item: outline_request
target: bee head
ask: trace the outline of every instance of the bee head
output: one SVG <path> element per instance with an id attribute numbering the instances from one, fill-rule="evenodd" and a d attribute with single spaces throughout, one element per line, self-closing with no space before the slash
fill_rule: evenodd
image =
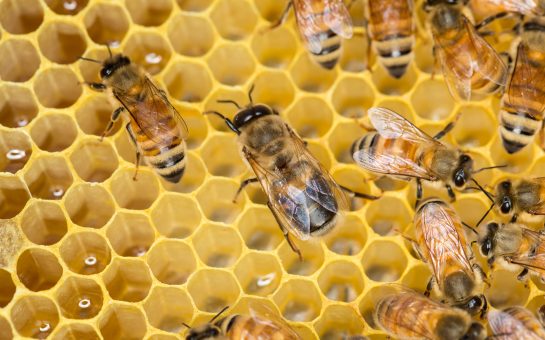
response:
<path id="1" fill-rule="evenodd" d="M 256 105 L 252 105 L 238 112 L 234 118 L 233 122 L 236 128 L 240 128 L 247 124 L 255 119 L 268 115 L 277 114 L 273 109 L 265 105 L 260 104 Z"/>
<path id="2" fill-rule="evenodd" d="M 213 339 L 217 338 L 220 334 L 220 329 L 216 326 L 212 324 L 208 324 L 206 325 L 198 328 L 192 329 L 190 331 L 186 338 L 186 340 L 198 340 Z"/>
<path id="3" fill-rule="evenodd" d="M 510 214 L 514 208 L 513 205 L 512 185 L 511 181 L 507 180 L 498 184 L 497 189 L 497 204 L 499 207 L 502 214 Z"/>
<path id="4" fill-rule="evenodd" d="M 121 54 L 117 54 L 105 60 L 103 64 L 102 68 L 100 72 L 100 75 L 102 79 L 106 79 L 110 77 L 116 70 L 131 63 L 129 58 L 128 57 Z"/>
<path id="5" fill-rule="evenodd" d="M 494 250 L 495 246 L 495 235 L 498 231 L 499 227 L 498 223 L 492 222 L 487 225 L 487 233 L 485 237 L 481 240 L 481 251 L 484 256 L 488 256 Z"/>
<path id="6" fill-rule="evenodd" d="M 455 171 L 452 178 L 453 182 L 458 189 L 463 189 L 470 178 L 473 168 L 473 161 L 470 156 L 466 154 L 462 154 L 459 158 L 458 166 Z"/>
<path id="7" fill-rule="evenodd" d="M 479 313 L 484 308 L 485 308 L 486 301 L 483 297 L 479 296 L 473 296 L 468 300 L 461 306 L 460 307 L 465 310 L 471 315 L 475 315 Z"/>

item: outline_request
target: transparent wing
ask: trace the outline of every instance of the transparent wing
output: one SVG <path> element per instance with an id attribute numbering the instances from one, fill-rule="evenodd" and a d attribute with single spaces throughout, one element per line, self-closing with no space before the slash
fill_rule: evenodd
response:
<path id="1" fill-rule="evenodd" d="M 324 0 L 325 6 L 323 15 L 325 24 L 334 32 L 338 35 L 342 37 L 347 39 L 352 37 L 353 33 L 352 21 L 348 10 L 346 6 L 342 0 Z"/>
<path id="2" fill-rule="evenodd" d="M 415 143 L 428 144 L 441 144 L 429 136 L 406 119 L 400 115 L 393 111 L 385 108 L 374 107 L 369 109 L 367 113 L 373 125 L 382 137 L 392 139 L 401 138 Z"/>
<path id="3" fill-rule="evenodd" d="M 505 340 L 516 339 L 520 339 L 537 340 L 542 338 L 528 330 L 522 322 L 509 313 L 499 310 L 493 310 L 488 313 L 488 321 L 495 339 Z"/>
<path id="4" fill-rule="evenodd" d="M 293 0 L 294 10 L 297 22 L 298 29 L 303 40 L 309 51 L 317 55 L 322 49 L 320 38 L 320 34 L 324 31 L 325 25 L 322 19 L 314 13 L 312 2 L 316 0 Z"/>
<path id="5" fill-rule="evenodd" d="M 409 159 L 390 154 L 382 154 L 372 153 L 367 149 L 360 149 L 353 154 L 353 158 L 358 165 L 370 171 L 385 174 L 420 178 L 428 180 L 433 180 L 432 176 L 426 169 Z"/>
<path id="6" fill-rule="evenodd" d="M 250 316 L 257 322 L 277 330 L 284 337 L 281 339 L 292 340 L 297 340 L 301 339 L 298 334 L 294 331 L 280 315 L 278 311 L 273 310 L 270 306 L 253 300 L 249 302 L 248 301 L 248 305 Z"/>
<path id="7" fill-rule="evenodd" d="M 477 0 L 483 2 L 483 5 L 491 5 L 495 7 L 500 11 L 505 12 L 515 12 L 527 15 L 528 14 L 534 13 L 538 11 L 537 6 L 535 0 Z"/>

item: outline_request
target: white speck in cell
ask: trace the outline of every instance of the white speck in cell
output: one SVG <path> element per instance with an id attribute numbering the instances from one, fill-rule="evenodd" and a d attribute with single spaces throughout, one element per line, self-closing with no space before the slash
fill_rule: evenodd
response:
<path id="1" fill-rule="evenodd" d="M 265 287 L 269 285 L 273 281 L 276 276 L 277 275 L 273 272 L 262 276 L 258 278 L 256 283 L 258 287 Z"/>
<path id="2" fill-rule="evenodd" d="M 17 119 L 17 123 L 18 127 L 23 127 L 27 125 L 28 125 L 29 122 L 27 118 L 25 117 L 21 117 Z"/>
<path id="3" fill-rule="evenodd" d="M 12 149 L 7 152 L 6 157 L 10 160 L 20 160 L 26 157 L 26 152 L 23 150 L 16 149 Z"/>
<path id="4" fill-rule="evenodd" d="M 61 187 L 55 187 L 51 189 L 51 194 L 52 192 L 53 197 L 58 198 L 62 197 L 64 193 L 64 189 Z"/>
<path id="5" fill-rule="evenodd" d="M 115 40 L 108 43 L 108 45 L 112 48 L 118 48 L 120 45 L 120 41 Z"/>
<path id="6" fill-rule="evenodd" d="M 161 62 L 162 60 L 162 56 L 153 52 L 149 53 L 145 56 L 145 58 L 146 62 L 150 64 L 157 64 Z"/>
<path id="7" fill-rule="evenodd" d="M 97 258 L 94 256 L 92 255 L 85 258 L 84 263 L 88 266 L 93 266 L 97 264 Z"/>
<path id="8" fill-rule="evenodd" d="M 83 298 L 79 300 L 78 306 L 82 309 L 86 309 L 90 307 L 91 305 L 91 300 L 87 298 Z"/>
<path id="9" fill-rule="evenodd" d="M 63 5 L 64 9 L 69 10 L 67 11 L 72 11 L 76 9 L 78 4 L 77 1 L 73 0 L 68 0 L 70 1 L 64 1 Z"/>
<path id="10" fill-rule="evenodd" d="M 51 327 L 50 323 L 43 321 L 45 322 L 41 322 L 39 327 L 39 331 L 43 333 L 50 331 Z"/>

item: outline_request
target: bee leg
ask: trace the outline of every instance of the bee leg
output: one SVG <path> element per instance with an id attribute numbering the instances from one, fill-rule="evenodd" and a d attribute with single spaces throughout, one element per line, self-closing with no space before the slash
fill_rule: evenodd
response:
<path id="1" fill-rule="evenodd" d="M 496 257 L 492 256 L 487 259 L 487 263 L 491 271 L 492 269 L 493 271 L 494 266 L 495 258 Z"/>
<path id="2" fill-rule="evenodd" d="M 442 138 L 454 128 L 456 124 L 459 119 L 460 115 L 460 113 L 458 113 L 455 117 L 453 121 L 449 122 L 445 127 L 434 136 L 433 135 L 433 139 L 438 140 L 439 140 Z"/>
<path id="3" fill-rule="evenodd" d="M 423 194 L 422 184 L 420 179 L 418 177 L 416 180 L 416 194 L 415 209 L 418 207 L 422 198 Z"/>
<path id="4" fill-rule="evenodd" d="M 480 317 L 482 319 L 484 319 L 488 311 L 488 302 L 485 295 L 483 294 L 480 296 L 483 302 L 483 305 L 481 310 Z"/>
<path id="5" fill-rule="evenodd" d="M 136 165 L 135 172 L 133 178 L 134 181 L 136 181 L 137 177 L 138 169 L 139 171 L 139 166 L 141 158 L 141 154 L 138 148 L 136 141 L 136 139 L 133 133 L 131 128 L 130 123 L 127 123 L 126 128 L 127 131 L 130 139 L 134 145 L 136 150 Z"/>
<path id="6" fill-rule="evenodd" d="M 240 194 L 244 189 L 246 186 L 252 183 L 258 182 L 258 178 L 250 178 L 245 180 L 240 184 L 240 185 L 232 201 L 234 203 L 236 203 L 237 199 Z"/>
<path id="7" fill-rule="evenodd" d="M 348 188 L 339 185 L 340 188 L 345 191 L 356 197 L 368 200 L 376 200 L 382 197 L 380 196 L 376 196 L 362 193 L 356 192 Z"/>
<path id="8" fill-rule="evenodd" d="M 289 233 L 288 229 L 284 226 L 277 213 L 270 202 L 267 203 L 267 204 L 274 217 L 280 228 L 287 242 L 290 247 L 298 256 L 300 261 L 304 261 L 301 253 L 299 249 L 291 239 Z"/>
<path id="9" fill-rule="evenodd" d="M 91 89 L 96 91 L 101 92 L 105 91 L 107 88 L 105 84 L 97 82 L 84 82 L 82 83 L 88 85 Z"/>
<path id="10" fill-rule="evenodd" d="M 408 241 L 412 244 L 413 248 L 422 261 L 426 262 L 422 254 L 419 246 L 416 240 L 399 232 L 399 233 L 404 239 Z"/>
<path id="11" fill-rule="evenodd" d="M 494 21 L 498 19 L 502 18 L 508 15 L 510 13 L 506 12 L 501 12 L 491 16 L 484 19 L 479 23 L 474 26 L 477 31 L 479 31 L 484 27 L 488 25 Z M 479 32 L 480 35 L 483 32 Z"/>
<path id="12" fill-rule="evenodd" d="M 433 286 L 434 282 L 433 275 L 428 282 L 426 289 L 424 293 L 425 296 L 428 297 L 430 296 Z"/>
<path id="13" fill-rule="evenodd" d="M 490 282 L 489 284 L 487 276 L 486 274 L 480 265 L 475 263 L 475 264 L 472 265 L 473 270 L 478 272 L 481 276 L 484 283 L 489 287 L 490 287 Z"/>
<path id="14" fill-rule="evenodd" d="M 113 127 L 114 123 L 116 122 L 120 115 L 125 109 L 122 105 L 121 107 L 117 108 L 112 114 L 109 122 L 106 128 L 102 134 L 100 140 L 102 141 L 106 135 L 110 132 Z"/>
<path id="15" fill-rule="evenodd" d="M 455 202 L 456 200 L 456 196 L 451 186 L 447 184 L 446 187 L 448 194 L 451 200 L 451 202 Z"/>
<path id="16" fill-rule="evenodd" d="M 510 221 L 511 223 L 515 223 L 516 222 L 518 218 L 518 214 L 517 213 L 513 214 L 513 215 Z"/>
<path id="17" fill-rule="evenodd" d="M 436 49 L 435 44 L 432 48 L 433 66 L 432 65 L 431 79 L 433 80 L 435 76 L 436 71 L 439 65 L 438 59 L 436 55 Z"/>
<path id="18" fill-rule="evenodd" d="M 286 6 L 282 14 L 278 20 L 269 27 L 269 29 L 272 29 L 276 28 L 284 23 L 286 20 L 290 10 L 293 5 L 292 1 L 290 0 Z"/>
<path id="19" fill-rule="evenodd" d="M 529 273 L 528 267 L 527 269 L 526 267 L 518 274 L 517 278 L 519 281 L 523 281 L 527 286 L 527 277 Z"/>

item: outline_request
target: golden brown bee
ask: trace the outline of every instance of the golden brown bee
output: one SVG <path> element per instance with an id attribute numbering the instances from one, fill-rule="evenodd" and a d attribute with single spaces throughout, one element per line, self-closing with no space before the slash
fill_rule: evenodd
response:
<path id="1" fill-rule="evenodd" d="M 445 146 L 439 140 L 454 127 L 454 121 L 449 124 L 432 138 L 397 113 L 385 108 L 372 108 L 368 110 L 368 115 L 376 131 L 370 132 L 353 143 L 351 153 L 355 162 L 367 170 L 378 173 L 390 175 L 407 179 L 416 178 L 417 182 L 417 206 L 422 196 L 421 180 L 434 181 L 442 181 L 445 185 L 451 198 L 455 200 L 455 195 L 452 189 L 452 185 L 459 190 L 463 190 L 469 180 L 473 180 L 472 175 L 479 171 L 492 168 L 485 168 L 474 171 L 472 158 L 459 150 Z"/>
<path id="2" fill-rule="evenodd" d="M 342 38 L 346 39 L 351 38 L 353 33 L 351 17 L 346 6 L 342 0 L 290 0 L 280 20 L 273 27 L 280 25 L 286 18 L 290 8 L 293 6 L 300 35 L 312 57 L 318 64 L 327 69 L 333 69 L 341 56 Z"/>
<path id="3" fill-rule="evenodd" d="M 413 12 L 413 4 L 412 0 L 368 0 L 368 33 L 373 42 L 373 46 L 380 62 L 387 70 L 392 77 L 399 78 L 404 75 L 408 66 L 413 58 L 413 48 L 415 41 L 414 33 L 415 31 L 415 24 Z"/>
<path id="4" fill-rule="evenodd" d="M 496 193 L 493 204 L 497 207 L 500 213 L 504 215 L 512 216 L 511 221 L 516 221 L 520 213 L 527 213 L 533 215 L 545 215 L 545 177 L 539 177 L 539 178 L 511 180 L 505 180 L 499 183 L 496 187 Z"/>
<path id="5" fill-rule="evenodd" d="M 488 315 L 489 324 L 493 334 L 493 338 L 501 340 L 518 339 L 534 340 L 545 339 L 545 330 L 542 325 L 534 315 L 528 310 L 519 306 L 515 306 L 500 310 L 491 311 Z"/>
<path id="6" fill-rule="evenodd" d="M 190 329 L 189 333 L 186 337 L 186 340 L 212 340 L 216 339 L 249 340 L 253 339 L 274 340 L 297 340 L 301 338 L 283 321 L 279 317 L 275 317 L 269 312 L 266 317 L 251 310 L 253 315 L 249 316 L 243 315 L 233 315 L 217 320 L 218 318 L 228 307 L 226 307 L 221 311 L 208 323 L 199 327 Z"/>
<path id="7" fill-rule="evenodd" d="M 169 101 L 164 91 L 157 88 L 152 81 L 139 66 L 132 64 L 129 58 L 121 54 L 114 55 L 110 53 L 110 57 L 102 62 L 86 58 L 81 59 L 103 64 L 100 73 L 103 82 L 88 84 L 92 89 L 103 91 L 109 88 L 121 106 L 112 113 L 111 119 L 102 136 L 103 138 L 111 129 L 115 121 L 124 113 L 129 121 L 126 126 L 130 139 L 136 147 L 136 165 L 135 180 L 141 156 L 148 165 L 154 168 L 157 173 L 170 182 L 177 183 L 181 178 L 184 172 L 186 164 L 185 155 L 186 145 L 185 141 L 188 131 L 186 123 Z"/>
<path id="8" fill-rule="evenodd" d="M 473 256 L 459 217 L 453 209 L 445 202 L 436 198 L 432 198 L 423 202 L 417 209 L 414 220 L 416 241 L 411 240 L 421 259 L 428 264 L 433 274 L 427 287 L 426 296 L 434 287 L 439 297 L 443 298 L 447 303 L 466 310 L 473 315 L 481 311 L 481 316 L 485 314 L 487 309 L 486 298 L 481 293 L 485 274 L 479 266 L 472 260 Z"/>
<path id="9" fill-rule="evenodd" d="M 486 335 L 485 329 L 480 323 L 472 322 L 470 315 L 466 312 L 462 310 L 444 305 L 415 292 L 406 290 L 387 296 L 381 299 L 376 306 L 374 314 L 375 322 L 378 326 L 394 338 L 411 339 L 432 339 L 436 340 L 467 339 L 485 339 Z"/>
<path id="10" fill-rule="evenodd" d="M 545 17 L 533 17 L 522 24 L 521 41 L 518 46 L 516 59 L 507 88 L 503 96 L 500 111 L 500 133 L 504 147 L 508 153 L 515 153 L 534 141 L 534 137 L 541 127 L 545 109 L 545 94 L 543 90 L 545 86 Z"/>
<path id="11" fill-rule="evenodd" d="M 249 95 L 251 104 L 244 108 L 233 102 L 240 110 L 232 121 L 215 111 L 210 112 L 224 119 L 229 128 L 238 135 L 238 142 L 243 157 L 255 174 L 256 178 L 247 179 L 241 185 L 237 194 L 249 183 L 259 182 L 268 197 L 268 205 L 291 248 L 301 256 L 298 249 L 289 237 L 290 232 L 303 241 L 313 236 L 323 235 L 334 227 L 341 208 L 345 206 L 346 200 L 340 188 L 329 174 L 308 150 L 299 136 L 286 124 L 275 110 L 263 104 L 253 105 L 251 97 L 252 88 Z M 362 195 L 373 200 L 377 197 Z"/>
<path id="12" fill-rule="evenodd" d="M 426 8 L 429 12 L 429 22 L 434 42 L 434 53 L 441 65 L 444 78 L 452 95 L 463 100 L 470 100 L 473 93 L 485 95 L 493 93 L 502 89 L 505 83 L 508 71 L 507 67 L 498 54 L 477 32 L 470 20 L 463 13 L 463 4 L 461 0 L 426 0 Z"/>
<path id="13" fill-rule="evenodd" d="M 479 240 L 482 254 L 487 256 L 489 265 L 492 266 L 497 260 L 502 267 L 508 270 L 515 271 L 519 271 L 518 280 L 526 280 L 528 273 L 531 272 L 545 282 L 545 234 L 528 229 L 524 225 L 515 223 L 500 224 L 492 222 L 487 225 L 486 231 L 486 235 Z"/>

